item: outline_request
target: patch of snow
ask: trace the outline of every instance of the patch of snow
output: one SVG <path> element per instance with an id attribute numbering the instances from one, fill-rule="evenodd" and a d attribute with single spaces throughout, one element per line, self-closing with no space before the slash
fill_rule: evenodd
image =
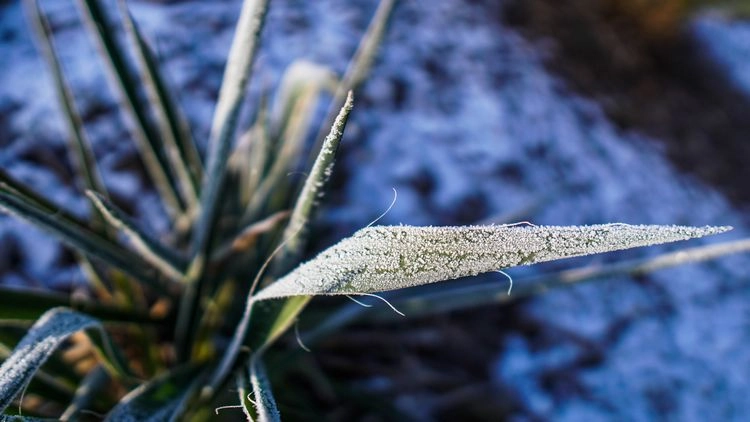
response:
<path id="1" fill-rule="evenodd" d="M 746 93 L 750 95 L 750 53 L 750 21 L 731 19 L 722 16 L 717 13 L 706 13 L 693 21 L 692 29 L 697 38 L 706 49 L 709 54 L 721 65 L 735 83 Z"/>

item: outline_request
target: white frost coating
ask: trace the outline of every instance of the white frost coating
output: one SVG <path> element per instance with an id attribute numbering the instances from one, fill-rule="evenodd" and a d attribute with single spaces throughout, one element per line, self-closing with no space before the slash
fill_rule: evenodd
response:
<path id="1" fill-rule="evenodd" d="M 283 237 L 290 240 L 287 245 L 287 250 L 295 251 L 299 246 L 300 240 L 293 235 L 299 232 L 306 225 L 312 211 L 317 204 L 318 198 L 322 197 L 324 187 L 330 177 L 334 166 L 336 153 L 345 129 L 349 114 L 353 107 L 353 93 L 349 91 L 347 98 L 322 145 L 318 156 L 315 161 L 309 176 L 306 180 L 300 195 L 296 203 Z"/>
<path id="2" fill-rule="evenodd" d="M 16 347 L 11 355 L 0 367 L 0 414 L 4 411 L 14 398 L 29 382 L 37 370 L 66 338 L 78 331 L 93 327 L 102 327 L 96 320 L 87 316 L 64 308 L 53 308 L 42 315 Z"/>
<path id="3" fill-rule="evenodd" d="M 258 422 L 281 422 L 280 413 L 276 404 L 265 369 L 258 356 L 252 359 L 249 370 L 251 383 L 254 395 Z"/>
<path id="4" fill-rule="evenodd" d="M 495 226 L 432 227 L 386 226 L 365 228 L 329 248 L 257 294 L 255 300 L 302 295 L 328 295 L 386 291 L 479 274 L 509 267 L 585 255 L 695 238 L 729 231 L 731 227 L 703 227 L 608 224 L 587 226 L 535 226 L 531 227 Z"/>

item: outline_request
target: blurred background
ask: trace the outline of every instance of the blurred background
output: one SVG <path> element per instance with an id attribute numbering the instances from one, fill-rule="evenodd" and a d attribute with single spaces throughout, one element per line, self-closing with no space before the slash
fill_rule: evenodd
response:
<path id="1" fill-rule="evenodd" d="M 616 222 L 639 224 L 732 225 L 735 231 L 704 243 L 749 236 L 750 188 L 750 2 L 669 0 L 400 0 L 370 78 L 358 94 L 325 208 L 320 216 L 311 254 L 368 224 L 390 205 L 395 187 L 399 199 L 379 224 L 457 225 L 489 220 L 565 225 Z M 301 420 L 311 407 L 325 420 L 415 420 L 743 420 L 750 411 L 750 255 L 736 255 L 706 263 L 561 289 L 523 301 L 377 325 L 359 324 L 331 336 L 301 358 L 312 374 L 290 389 L 285 415 Z M 38 54 L 19 0 L 3 0 L 0 11 L 0 167 L 77 214 L 86 214 L 87 202 L 72 186 L 63 122 L 44 62 Z M 107 184 L 115 201 L 152 231 L 164 232 L 168 223 L 144 173 L 108 85 L 103 66 L 81 23 L 73 0 L 40 1 L 50 18 L 60 54 Z M 200 142 L 204 145 L 241 1 L 130 0 L 127 4 L 155 49 Z M 273 94 L 284 70 L 297 60 L 308 60 L 343 72 L 378 3 L 374 0 L 276 0 L 271 6 L 245 116 L 249 121 L 263 92 Z M 0 284 L 74 290 L 87 285 L 70 252 L 49 236 L 4 215 L 0 217 Z M 515 280 L 568 268 L 648 256 L 703 242 L 685 243 L 507 270 Z M 508 283 L 495 273 L 482 282 Z M 317 121 L 325 117 L 326 104 L 321 104 Z M 284 404 L 284 387 L 275 390 Z"/>

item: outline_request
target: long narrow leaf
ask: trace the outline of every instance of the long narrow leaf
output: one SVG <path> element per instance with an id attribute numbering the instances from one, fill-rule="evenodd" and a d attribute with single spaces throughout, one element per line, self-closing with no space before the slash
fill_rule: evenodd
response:
<path id="1" fill-rule="evenodd" d="M 52 375 L 53 371 L 38 370 L 29 384 L 25 389 L 26 393 L 34 394 L 47 400 L 65 403 L 73 399 L 76 390 L 58 374 Z M 13 350 L 0 342 L 0 364 L 10 357 Z"/>
<path id="2" fill-rule="evenodd" d="M 671 267 L 710 260 L 736 253 L 750 252 L 750 239 L 740 240 L 677 250 L 652 257 L 615 263 L 601 266 L 587 266 L 515 281 L 512 294 L 508 294 L 508 286 L 500 283 L 488 283 L 451 286 L 427 293 L 421 292 L 404 297 L 395 297 L 390 300 L 394 306 L 410 317 L 419 317 L 472 308 L 485 305 L 506 303 L 533 295 L 544 293 L 553 289 L 625 275 L 640 276 Z M 334 332 L 353 321 L 364 320 L 378 322 L 391 321 L 396 314 L 387 308 L 365 308 L 355 303 L 344 307 L 332 315 L 304 337 L 306 343 L 314 342 L 321 337 Z"/>
<path id="3" fill-rule="evenodd" d="M 116 206 L 103 197 L 92 191 L 87 191 L 86 194 L 97 209 L 114 229 L 123 233 L 141 257 L 174 281 L 181 281 L 184 276 L 184 259 L 173 251 L 165 247 L 146 233 L 139 229 L 136 223 L 116 208 Z"/>
<path id="4" fill-rule="evenodd" d="M 140 282 L 145 283 L 162 292 L 170 292 L 169 286 L 163 280 L 155 277 L 144 265 L 141 258 L 113 242 L 107 238 L 91 230 L 84 224 L 69 214 L 61 210 L 51 210 L 46 207 L 42 207 L 33 198 L 29 198 L 9 186 L 5 182 L 0 182 L 0 209 L 13 214 L 53 234 L 69 245 L 88 255 L 93 256 L 135 278 Z"/>
<path id="5" fill-rule="evenodd" d="M 353 94 L 349 93 L 347 101 L 340 111 L 329 133 L 303 189 L 302 193 L 295 207 L 287 233 L 285 246 L 296 237 L 308 218 L 332 170 L 336 151 L 342 137 L 349 114 L 353 106 Z M 298 299 L 269 305 L 263 319 L 255 317 L 255 325 L 260 320 L 264 324 L 253 330 L 253 340 L 258 344 L 264 346 L 270 343 L 270 339 L 279 335 L 278 328 L 286 328 L 304 307 L 309 299 Z M 256 287 L 254 283 L 250 290 L 244 313 L 237 328 L 223 360 L 214 375 L 211 386 L 205 390 L 203 394 L 213 394 L 212 389 L 224 381 L 242 345 L 253 322 L 252 317 L 253 291 Z M 285 251 L 286 256 L 298 250 L 300 243 L 296 243 L 292 248 Z"/>
<path id="6" fill-rule="evenodd" d="M 349 91 L 356 91 L 368 75 L 373 64 L 378 49 L 384 37 L 388 23 L 397 0 L 381 0 L 375 13 L 348 67 L 337 88 L 326 120 L 327 124 L 322 126 L 317 138 L 317 145 L 321 145 L 323 141 L 328 128 L 335 118 L 336 114 L 344 102 Z"/>
<path id="7" fill-rule="evenodd" d="M 327 91 L 335 91 L 338 82 L 333 71 L 326 67 L 304 61 L 297 61 L 286 71 L 282 80 L 273 115 L 274 121 L 270 136 L 274 141 L 274 161 L 255 192 L 243 216 L 243 222 L 253 221 L 275 192 L 285 188 L 285 176 L 298 159 L 309 131 L 312 118 L 322 92 Z"/>
<path id="8" fill-rule="evenodd" d="M 167 159 L 179 185 L 183 197 L 189 207 L 197 206 L 199 182 L 202 171 L 202 165 L 189 129 L 182 114 L 173 99 L 162 77 L 153 54 L 142 35 L 124 0 L 119 0 L 119 7 L 124 20 L 124 27 L 136 49 L 137 57 L 143 73 L 144 86 L 158 125 L 160 134 L 164 144 Z"/>
<path id="9" fill-rule="evenodd" d="M 86 375 L 76 392 L 71 402 L 60 417 L 61 421 L 79 420 L 84 412 L 90 408 L 95 401 L 97 397 L 102 391 L 106 391 L 107 385 L 111 379 L 105 368 L 101 366 L 97 366 Z"/>
<path id="10" fill-rule="evenodd" d="M 320 201 L 324 189 L 333 170 L 336 154 L 344 132 L 348 118 L 353 106 L 353 93 L 350 91 L 345 102 L 333 124 L 330 131 L 323 144 L 320 151 L 293 209 L 289 223 L 284 233 L 283 239 L 288 239 L 278 261 L 284 266 L 284 261 L 287 257 L 298 255 L 304 245 L 306 236 L 303 232 Z M 289 270 L 285 267 L 284 271 Z"/>
<path id="11" fill-rule="evenodd" d="M 57 54 L 55 50 L 49 23 L 39 8 L 37 0 L 25 0 L 27 12 L 36 29 L 38 47 L 47 62 L 52 75 L 55 88 L 60 104 L 64 112 L 69 134 L 72 163 L 76 170 L 76 174 L 80 176 L 84 188 L 106 193 L 106 189 L 97 168 L 93 153 L 84 132 L 82 119 L 77 111 L 71 90 L 65 80 Z"/>
<path id="12" fill-rule="evenodd" d="M 255 400 L 253 397 L 253 390 L 249 378 L 249 374 L 245 371 L 244 371 L 238 375 L 236 381 L 237 392 L 241 407 L 246 417 L 247 421 L 254 421 L 257 417 L 256 411 L 254 406 Z"/>
<path id="13" fill-rule="evenodd" d="M 46 291 L 24 290 L 13 289 L 5 286 L 0 286 L 0 321 L 34 321 L 51 308 L 65 306 L 85 313 L 103 321 L 114 322 L 139 323 L 157 323 L 162 321 L 153 318 L 146 314 L 136 312 L 131 310 L 94 302 L 89 300 L 76 299 L 67 295 Z"/>
<path id="14" fill-rule="evenodd" d="M 99 322 L 91 317 L 63 308 L 55 308 L 44 314 L 15 348 L 11 356 L 0 367 L 0 413 L 8 407 L 15 396 L 19 394 L 30 381 L 36 372 L 62 342 L 71 335 L 81 330 L 93 328 L 99 329 L 102 336 L 106 336 Z"/>
<path id="15" fill-rule="evenodd" d="M 551 226 L 533 226 L 529 227 L 509 226 L 426 227 L 388 226 L 365 228 L 321 253 L 316 257 L 256 294 L 255 300 L 301 295 L 355 294 L 386 291 L 463 277 L 515 266 L 675 241 L 726 232 L 730 227 L 638 226 L 621 224 L 561 227 Z"/>
<path id="16" fill-rule="evenodd" d="M 400 310 L 407 312 L 414 308 L 414 315 L 437 312 L 445 312 L 496 303 L 502 303 L 546 292 L 553 289 L 591 281 L 626 275 L 636 277 L 671 267 L 715 259 L 730 254 L 750 252 L 750 238 L 741 240 L 702 246 L 675 251 L 648 258 L 615 263 L 607 265 L 578 268 L 563 271 L 553 274 L 542 275 L 524 280 L 518 280 L 517 287 L 513 289 L 512 295 L 508 295 L 504 287 L 488 284 L 469 286 L 463 289 L 458 286 L 418 298 L 414 298 L 398 301 Z M 372 316 L 373 320 L 387 319 L 386 315 L 375 312 Z"/>
<path id="17" fill-rule="evenodd" d="M 137 81 L 128 65 L 127 57 L 124 50 L 115 37 L 115 33 L 101 5 L 99 0 L 77 0 L 84 11 L 83 18 L 89 28 L 96 36 L 97 44 L 106 59 L 107 67 L 130 118 L 133 123 L 133 135 L 146 168 L 157 190 L 165 202 L 167 210 L 174 216 L 184 211 L 184 205 L 173 182 L 168 169 L 168 163 L 159 138 L 152 127 L 146 110 L 139 101 L 139 87 L 141 83 Z"/>
<path id="18" fill-rule="evenodd" d="M 234 38 L 231 46 L 210 134 L 207 169 L 205 173 L 201 191 L 201 206 L 192 241 L 192 262 L 187 272 L 186 289 L 180 304 L 175 332 L 178 359 L 183 360 L 187 357 L 193 329 L 199 305 L 199 293 L 206 281 L 203 275 L 210 250 L 211 236 L 214 230 L 231 146 L 247 84 L 249 80 L 268 6 L 268 0 L 244 0 Z"/>
<path id="19" fill-rule="evenodd" d="M 193 244 L 193 256 L 205 255 L 214 225 L 231 146 L 247 84 L 250 77 L 268 7 L 268 0 L 245 0 L 243 4 L 233 42 L 232 42 L 210 134 L 207 169 L 203 182 L 201 197 L 201 209 Z"/>
<path id="20" fill-rule="evenodd" d="M 176 369 L 143 384 L 126 395 L 120 402 L 107 416 L 106 421 L 139 421 L 158 422 L 180 420 L 179 419 L 187 404 L 187 400 L 191 397 L 203 377 L 198 367 L 189 366 Z"/>
<path id="21" fill-rule="evenodd" d="M 281 422 L 280 414 L 271 390 L 271 386 L 266 373 L 265 368 L 259 356 L 252 359 L 248 369 L 251 383 L 253 390 L 256 412 L 259 422 Z"/>

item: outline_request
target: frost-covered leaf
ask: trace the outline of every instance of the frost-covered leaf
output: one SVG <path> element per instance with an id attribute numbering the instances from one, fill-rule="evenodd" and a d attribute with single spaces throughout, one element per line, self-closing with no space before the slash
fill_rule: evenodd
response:
<path id="1" fill-rule="evenodd" d="M 119 422 L 142 421 L 157 422 L 179 420 L 187 405 L 187 401 L 200 383 L 203 377 L 198 367 L 190 366 L 175 369 L 148 382 L 143 384 L 127 394 L 107 416 L 106 421 Z"/>
<path id="2" fill-rule="evenodd" d="M 572 257 L 695 238 L 727 231 L 730 227 L 703 227 L 606 224 L 587 226 L 490 226 L 434 227 L 388 226 L 365 228 L 328 249 L 258 293 L 253 299 L 257 300 L 302 295 L 354 294 L 386 291 L 479 274 L 504 268 Z"/>
<path id="3" fill-rule="evenodd" d="M 328 135 L 325 139 L 308 177 L 296 202 L 291 215 L 290 221 L 284 233 L 283 238 L 288 239 L 278 261 L 283 267 L 286 256 L 296 256 L 304 244 L 305 235 L 301 232 L 307 225 L 323 194 L 324 189 L 332 173 L 336 155 L 347 123 L 348 117 L 353 107 L 353 93 L 349 91 L 347 98 L 335 120 Z M 287 271 L 289 267 L 283 270 Z"/>
<path id="4" fill-rule="evenodd" d="M 139 75 L 131 70 L 128 53 L 118 38 L 109 14 L 111 10 L 99 0 L 79 0 L 78 3 L 82 12 L 82 20 L 89 28 L 110 74 L 120 99 L 122 107 L 131 123 L 130 129 L 146 169 L 155 186 L 166 206 L 166 211 L 175 217 L 184 210 L 184 204 L 180 197 L 178 189 L 170 172 L 163 143 L 151 121 L 149 109 L 145 107 L 141 99 L 143 82 Z"/>
<path id="5" fill-rule="evenodd" d="M 35 373 L 44 363 L 61 343 L 71 335 L 81 330 L 95 327 L 101 329 L 100 323 L 91 317 L 63 308 L 54 308 L 46 313 L 35 323 L 27 334 L 15 348 L 11 356 L 0 367 L 0 412 L 4 411 L 12 401 L 24 388 L 31 380 Z"/>
<path id="6" fill-rule="evenodd" d="M 266 373 L 265 368 L 258 356 L 254 359 L 252 359 L 249 369 L 250 380 L 253 390 L 255 405 L 255 411 L 259 422 L 277 422 L 281 420 L 277 406 L 271 390 L 271 386 Z"/>
<path id="7" fill-rule="evenodd" d="M 252 66 L 258 49 L 260 36 L 268 8 L 268 0 L 244 0 L 233 40 L 231 45 L 212 125 L 208 147 L 208 156 L 201 194 L 200 214 L 196 224 L 193 242 L 193 255 L 198 256 L 206 253 L 216 221 L 226 168 L 247 85 L 252 72 Z"/>

